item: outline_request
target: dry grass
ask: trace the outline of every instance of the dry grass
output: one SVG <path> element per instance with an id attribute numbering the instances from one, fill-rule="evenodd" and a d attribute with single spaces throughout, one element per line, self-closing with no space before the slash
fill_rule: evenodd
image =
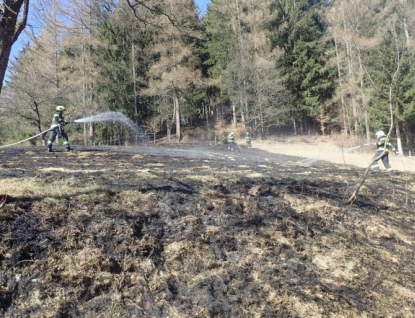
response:
<path id="1" fill-rule="evenodd" d="M 5 317 L 208 317 L 413 317 L 415 290 L 413 248 L 415 234 L 413 208 L 415 177 L 410 174 L 392 180 L 383 176 L 369 179 L 355 205 L 345 205 L 344 201 L 359 178 L 359 170 L 318 163 L 313 168 L 273 163 L 263 164 L 242 162 L 234 156 L 236 164 L 225 161 L 152 156 L 130 153 L 74 153 L 62 160 L 61 169 L 50 169 L 54 161 L 40 160 L 35 164 L 30 159 L 39 155 L 35 152 L 14 155 L 7 160 L 8 170 L 16 169 L 16 174 L 0 180 L 3 203 L 0 207 L 0 261 L 1 273 L 0 294 L 0 313 Z M 22 178 L 18 169 L 25 169 Z"/>

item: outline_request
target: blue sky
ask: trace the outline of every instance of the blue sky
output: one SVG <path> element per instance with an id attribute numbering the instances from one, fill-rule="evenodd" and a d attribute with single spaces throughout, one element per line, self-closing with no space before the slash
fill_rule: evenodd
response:
<path id="1" fill-rule="evenodd" d="M 207 6 L 210 1 L 211 0 L 195 0 L 195 2 L 197 6 L 201 11 L 201 15 L 202 15 L 206 12 Z"/>

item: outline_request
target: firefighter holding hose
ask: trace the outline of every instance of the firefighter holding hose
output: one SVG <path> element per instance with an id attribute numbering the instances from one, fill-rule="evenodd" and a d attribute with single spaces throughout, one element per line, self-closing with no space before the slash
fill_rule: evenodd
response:
<path id="1" fill-rule="evenodd" d="M 377 151 L 374 157 L 375 158 L 379 157 L 379 159 L 375 161 L 374 161 L 372 166 L 374 172 L 380 172 L 379 162 L 377 161 L 382 160 L 383 164 L 387 170 L 390 176 L 393 173 L 392 168 L 389 162 L 389 150 L 395 152 L 395 148 L 387 139 L 387 137 L 383 131 L 377 131 L 376 134 L 377 140 L 376 144 L 377 148 Z"/>
<path id="2" fill-rule="evenodd" d="M 69 122 L 64 120 L 63 114 L 66 109 L 64 105 L 59 105 L 56 107 L 56 111 L 54 115 L 53 114 L 52 124 L 50 128 L 50 135 L 49 139 L 47 143 L 47 152 L 53 152 L 52 147 L 52 145 L 55 140 L 56 136 L 57 136 L 61 137 L 66 148 L 66 151 L 71 151 L 72 149 L 70 147 L 68 137 L 64 130 L 64 125 L 65 125 L 71 122 Z"/>

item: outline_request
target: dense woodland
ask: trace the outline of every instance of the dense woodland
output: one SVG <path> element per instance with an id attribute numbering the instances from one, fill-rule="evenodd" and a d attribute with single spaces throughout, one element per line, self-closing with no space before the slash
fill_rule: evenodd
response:
<path id="1" fill-rule="evenodd" d="M 74 0 L 68 1 L 45 0 L 30 2 L 31 21 L 25 28 L 30 39 L 15 61 L 9 65 L 9 75 L 1 91 L 0 108 L 0 143 L 4 144 L 48 130 L 56 104 L 67 105 L 67 117 L 73 120 L 109 111 L 120 112 L 132 119 L 149 135 L 167 136 L 169 140 L 179 141 L 196 130 L 204 132 L 198 137 L 211 140 L 231 126 L 250 131 L 255 135 L 279 133 L 360 136 L 369 141 L 376 130 L 391 131 L 401 151 L 411 150 L 415 119 L 414 107 L 415 83 L 414 44 L 415 0 L 211 0 L 206 14 L 201 18 L 193 0 L 138 1 L 134 0 Z M 70 128 L 71 140 L 85 144 L 126 144 L 132 134 L 118 122 L 74 124 Z"/>

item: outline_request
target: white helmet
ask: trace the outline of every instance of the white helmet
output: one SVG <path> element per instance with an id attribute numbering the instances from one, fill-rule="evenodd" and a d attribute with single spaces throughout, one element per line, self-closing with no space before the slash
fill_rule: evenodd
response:
<path id="1" fill-rule="evenodd" d="M 377 131 L 375 135 L 376 135 L 377 139 L 378 138 L 385 136 L 385 133 L 382 131 Z"/>

